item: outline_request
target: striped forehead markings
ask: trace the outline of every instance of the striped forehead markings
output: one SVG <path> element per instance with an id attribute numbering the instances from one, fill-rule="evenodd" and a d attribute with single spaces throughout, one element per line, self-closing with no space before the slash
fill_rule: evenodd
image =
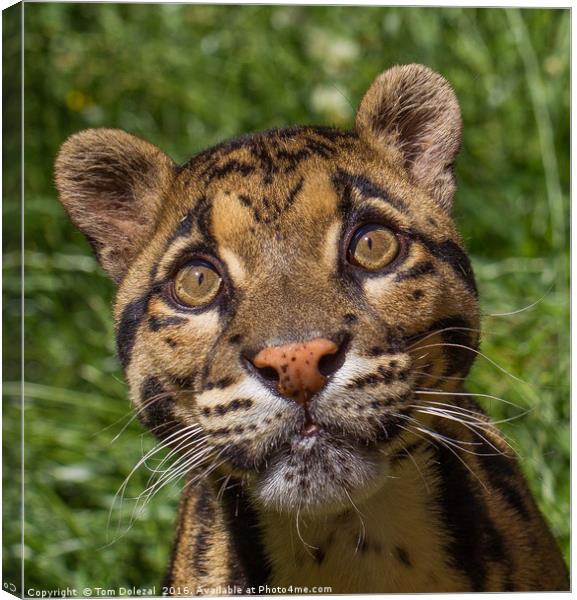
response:
<path id="1" fill-rule="evenodd" d="M 262 171 L 264 184 L 272 184 L 272 175 L 279 171 L 286 173 L 294 170 L 299 163 L 313 156 L 319 156 L 326 159 L 332 157 L 340 147 L 350 146 L 357 138 L 353 132 L 346 132 L 326 127 L 305 127 L 272 130 L 253 135 L 242 136 L 210 149 L 194 157 L 181 168 L 186 169 L 204 161 L 204 166 L 200 172 L 200 177 L 207 182 L 220 179 L 234 173 L 245 177 L 257 171 Z M 255 164 L 242 159 L 239 154 L 247 151 L 256 162 Z"/>
<path id="2" fill-rule="evenodd" d="M 402 213 L 407 213 L 408 209 L 406 203 L 398 197 L 394 197 L 364 175 L 350 173 L 339 168 L 334 174 L 332 178 L 333 184 L 341 199 L 341 209 L 345 215 L 351 212 L 352 202 L 351 194 L 353 189 L 357 190 L 364 198 L 377 198 L 389 204 Z"/>
<path id="3" fill-rule="evenodd" d="M 290 189 L 284 199 L 279 199 L 275 202 L 271 201 L 268 197 L 264 196 L 257 201 L 245 194 L 240 194 L 238 197 L 239 202 L 244 206 L 250 209 L 256 222 L 260 224 L 267 225 L 273 224 L 277 221 L 287 212 L 288 212 L 295 202 L 304 185 L 304 177 L 300 177 L 296 184 Z"/>

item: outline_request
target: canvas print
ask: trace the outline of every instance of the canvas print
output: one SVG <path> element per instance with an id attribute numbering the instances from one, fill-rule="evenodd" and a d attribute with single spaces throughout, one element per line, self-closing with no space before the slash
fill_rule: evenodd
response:
<path id="1" fill-rule="evenodd" d="M 23 320 L 23 347 L 11 331 L 4 413 L 4 472 L 10 487 L 4 510 L 4 590 L 21 596 L 157 596 L 568 591 L 569 488 L 568 275 L 569 11 L 547 9 L 67 4 L 40 3 L 10 14 L 26 31 L 23 48 L 5 36 L 4 47 L 15 57 L 24 52 L 23 87 L 13 86 L 14 99 L 24 92 L 23 196 L 5 206 L 4 222 L 22 212 L 24 229 L 9 233 L 7 297 L 17 309 L 4 319 Z"/>

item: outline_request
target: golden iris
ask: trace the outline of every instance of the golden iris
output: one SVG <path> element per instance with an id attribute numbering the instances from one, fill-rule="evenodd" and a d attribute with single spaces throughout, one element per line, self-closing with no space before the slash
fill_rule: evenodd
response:
<path id="1" fill-rule="evenodd" d="M 369 225 L 360 228 L 353 238 L 349 246 L 347 254 L 349 262 L 370 271 L 377 271 L 384 268 L 394 260 L 398 254 L 399 250 L 399 242 L 396 235 L 390 230 L 385 227 L 378 225 Z"/>
<path id="2" fill-rule="evenodd" d="M 222 283 L 222 279 L 219 274 L 213 267 L 206 263 L 198 263 L 190 264 L 180 269 L 176 276 L 174 284 L 174 292 L 179 302 L 186 306 L 195 307 L 206 305 L 216 298 L 220 290 Z"/>

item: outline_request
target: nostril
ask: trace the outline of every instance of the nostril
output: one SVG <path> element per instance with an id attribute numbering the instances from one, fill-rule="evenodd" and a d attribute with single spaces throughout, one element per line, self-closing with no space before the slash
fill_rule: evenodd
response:
<path id="1" fill-rule="evenodd" d="M 328 377 L 334 373 L 343 366 L 348 346 L 349 339 L 344 339 L 336 353 L 330 354 L 326 354 L 320 358 L 318 365 L 318 369 L 323 376 Z"/>
<path id="2" fill-rule="evenodd" d="M 278 384 L 280 379 L 277 370 L 272 366 L 260 363 L 261 362 L 255 359 L 255 353 L 245 353 L 243 356 L 244 361 L 249 370 L 256 374 L 264 380 L 274 384 Z"/>
<path id="3" fill-rule="evenodd" d="M 255 367 L 257 371 L 264 379 L 275 382 L 279 382 L 279 374 L 274 368 L 270 367 Z"/>

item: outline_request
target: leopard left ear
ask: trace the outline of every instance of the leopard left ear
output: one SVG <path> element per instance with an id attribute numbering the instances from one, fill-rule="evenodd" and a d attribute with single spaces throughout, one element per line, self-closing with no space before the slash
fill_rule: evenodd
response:
<path id="1" fill-rule="evenodd" d="M 441 75 L 422 65 L 412 64 L 392 67 L 377 77 L 363 98 L 356 117 L 356 128 L 360 136 L 373 147 L 379 151 L 393 152 L 402 162 L 412 180 L 434 198 L 447 213 L 451 209 L 455 186 L 453 164 L 460 148 L 462 124 L 459 105 L 452 87 Z"/>
<path id="2" fill-rule="evenodd" d="M 110 129 L 88 129 L 73 135 L 61 147 L 55 163 L 55 181 L 59 196 L 72 221 L 86 236 L 103 268 L 116 283 L 120 282 L 132 262 L 152 235 L 161 207 L 164 195 L 174 179 L 177 167 L 170 158 L 153 145 L 122 130 Z"/>

